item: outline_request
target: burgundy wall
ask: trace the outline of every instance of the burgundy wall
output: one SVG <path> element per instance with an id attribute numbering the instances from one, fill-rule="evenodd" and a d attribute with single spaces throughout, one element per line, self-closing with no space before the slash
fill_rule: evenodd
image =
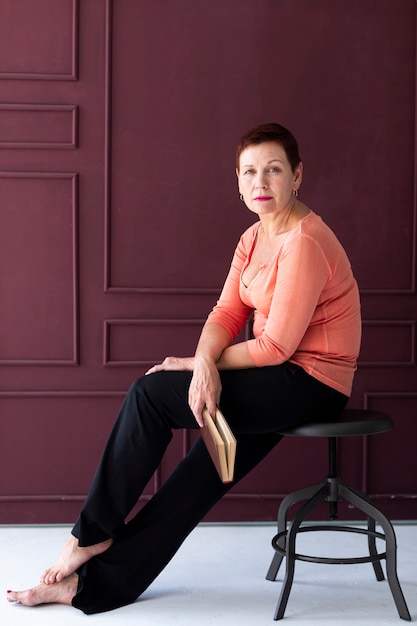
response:
<path id="1" fill-rule="evenodd" d="M 415 123 L 416 7 L 414 0 L 332 0 L 245 0 L 208 3 L 204 0 L 85 0 L 2 0 L 0 7 L 0 359 L 0 522 L 71 522 L 84 497 L 114 415 L 131 380 L 167 354 L 191 354 L 203 320 L 218 295 L 238 236 L 253 218 L 239 200 L 234 172 L 235 141 L 247 128 L 264 121 L 279 121 L 297 135 L 306 172 L 300 198 L 323 217 L 345 244 L 361 289 L 364 321 L 363 348 L 351 405 L 386 410 L 395 420 L 394 431 L 365 440 L 343 441 L 343 470 L 346 480 L 367 490 L 392 518 L 417 518 L 417 463 L 414 447 L 417 428 Z M 325 471 L 325 441 L 288 440 L 214 509 L 208 520 L 269 520 L 275 518 L 277 504 L 287 491 L 321 479 Z M 196 433 L 178 433 L 144 497 L 150 496 L 190 446 Z"/>

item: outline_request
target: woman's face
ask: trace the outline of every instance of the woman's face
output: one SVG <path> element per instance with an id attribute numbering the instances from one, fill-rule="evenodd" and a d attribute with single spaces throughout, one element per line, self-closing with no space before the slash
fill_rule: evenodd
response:
<path id="1" fill-rule="evenodd" d="M 289 162 L 284 148 L 276 142 L 266 142 L 256 145 L 250 145 L 241 153 L 237 172 L 239 191 L 242 195 L 245 203 L 250 210 L 259 215 L 270 213 L 278 213 L 287 207 L 293 197 L 293 191 L 299 188 L 302 178 L 302 166 L 301 162 L 293 171 Z"/>

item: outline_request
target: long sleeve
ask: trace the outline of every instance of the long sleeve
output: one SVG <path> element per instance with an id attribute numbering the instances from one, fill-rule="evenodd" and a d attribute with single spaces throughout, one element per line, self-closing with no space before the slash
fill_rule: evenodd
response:
<path id="1" fill-rule="evenodd" d="M 248 288 L 249 296 L 256 304 L 254 324 L 255 339 L 248 341 L 248 349 L 256 365 L 263 366 L 281 363 L 291 358 L 299 346 L 320 304 L 324 287 L 330 278 L 331 269 L 319 245 L 310 236 L 298 236 L 285 244 L 275 264 L 264 269 L 262 278 L 254 284 L 252 289 Z M 325 331 L 324 324 L 321 331 Z M 261 281 L 263 289 L 261 293 Z"/>
<path id="2" fill-rule="evenodd" d="M 241 280 L 242 272 L 249 261 L 257 226 L 253 226 L 244 233 L 236 250 L 230 271 L 218 303 L 208 318 L 208 322 L 215 321 L 227 328 L 233 341 L 251 311 L 254 310 L 253 338 L 247 342 L 247 348 L 255 364 L 259 367 L 278 364 L 288 360 L 300 365 L 311 375 L 345 394 L 350 395 L 360 344 L 361 331 L 360 308 L 358 289 L 346 253 L 334 234 L 315 213 L 309 213 L 285 238 L 278 252 L 247 287 Z"/>
<path id="3" fill-rule="evenodd" d="M 217 304 L 209 315 L 206 323 L 210 323 L 214 322 L 223 326 L 228 332 L 232 342 L 241 331 L 253 310 L 252 304 L 245 304 L 241 297 L 240 292 L 241 275 L 248 258 L 248 248 L 252 245 L 254 238 L 254 227 L 250 227 L 241 237 L 234 253 L 230 269 Z"/>

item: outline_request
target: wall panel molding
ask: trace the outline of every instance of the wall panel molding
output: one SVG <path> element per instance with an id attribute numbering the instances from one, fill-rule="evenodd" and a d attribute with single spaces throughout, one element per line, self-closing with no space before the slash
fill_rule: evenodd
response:
<path id="1" fill-rule="evenodd" d="M 394 425 L 392 436 L 400 438 L 404 447 L 403 462 L 396 472 L 404 475 L 399 480 L 406 484 L 412 484 L 412 490 L 406 488 L 404 492 L 391 494 L 391 499 L 417 501 L 416 462 L 415 454 L 410 454 L 410 449 L 414 449 L 415 429 L 415 422 L 417 415 L 417 392 L 413 390 L 393 391 L 364 391 L 363 398 L 363 408 L 374 410 L 380 410 L 387 413 L 393 419 Z M 378 467 L 371 467 L 369 450 L 373 437 L 363 437 L 363 482 L 362 489 L 369 493 L 368 483 L 371 470 L 378 471 Z M 396 456 L 398 463 L 399 458 L 397 452 Z"/>
<path id="2" fill-rule="evenodd" d="M 408 288 L 402 289 L 390 288 L 392 289 L 361 289 L 361 294 L 366 295 L 394 295 L 416 295 L 417 291 L 417 25 L 416 27 L 414 45 L 415 46 L 414 63 L 414 136 L 413 134 L 414 144 L 413 179 L 412 199 L 411 214 L 410 212 L 411 219 L 408 227 L 411 231 L 411 254 L 410 273 L 410 284 Z M 397 254 L 398 250 L 393 250 L 394 254 Z"/>
<path id="3" fill-rule="evenodd" d="M 68 38 L 70 43 L 70 48 L 67 52 L 66 59 L 62 64 L 62 71 L 57 71 L 53 69 L 48 70 L 48 59 L 53 58 L 52 53 L 55 49 L 55 58 L 58 51 L 62 53 L 57 43 L 63 39 L 59 30 L 51 32 L 49 24 L 45 24 L 44 32 L 49 33 L 51 38 L 48 43 L 48 48 L 43 49 L 43 57 L 44 67 L 24 69 L 26 58 L 30 66 L 35 58 L 41 52 L 39 48 L 30 47 L 33 43 L 39 44 L 44 40 L 30 36 L 34 25 L 30 21 L 35 15 L 37 19 L 42 19 L 35 13 L 29 17 L 26 23 L 22 20 L 23 16 L 17 13 L 6 22 L 3 15 L 6 31 L 2 32 L 0 27 L 1 38 L 4 42 L 4 48 L 1 52 L 2 62 L 0 66 L 0 79 L 22 80 L 78 81 L 79 51 L 79 0 L 68 0 L 70 18 Z M 24 33 L 19 36 L 24 38 L 20 41 L 16 36 L 16 32 L 22 33 L 23 27 L 28 30 L 28 36 L 24 37 Z M 58 12 L 62 9 L 55 0 L 50 0 L 51 4 Z M 14 33 L 13 38 L 8 37 L 9 33 Z M 26 44 L 23 50 L 22 41 Z M 38 23 L 37 28 L 41 28 Z M 32 10 L 37 9 L 33 6 Z"/>
<path id="4" fill-rule="evenodd" d="M 119 406 L 126 394 L 126 390 L 97 390 L 93 389 L 85 390 L 71 390 L 61 389 L 51 390 L 45 389 L 43 390 L 26 390 L 0 391 L 0 403 L 10 401 L 34 401 L 39 402 L 51 400 L 57 400 L 67 404 L 71 400 L 78 400 L 82 402 L 88 400 L 104 400 L 117 399 Z M 71 493 L 35 493 L 6 494 L 0 494 L 0 504 L 11 503 L 17 504 L 56 503 L 82 503 L 85 499 L 86 493 L 75 494 Z M 147 502 L 162 484 L 162 470 L 160 466 L 153 475 L 151 483 L 151 493 L 148 488 L 145 494 L 144 492 L 140 499 L 140 503 Z M 176 434 L 183 456 L 187 453 L 190 447 L 190 434 L 186 430 Z M 32 429 L 37 430 L 36 417 L 33 417 Z M 1 411 L 3 415 L 7 414 L 6 404 Z M 38 420 L 43 420 L 44 416 L 43 411 Z"/>
<path id="5" fill-rule="evenodd" d="M 48 399 L 53 398 L 82 398 L 103 398 L 124 397 L 126 390 L 79 390 L 57 389 L 51 390 L 45 389 L 43 390 L 16 390 L 0 391 L 0 399 L 35 399 L 44 398 Z"/>
<path id="6" fill-rule="evenodd" d="M 413 390 L 405 390 L 401 391 L 368 391 L 364 392 L 363 396 L 364 400 L 364 408 L 369 409 L 379 410 L 379 406 L 375 406 L 378 400 L 382 400 L 382 405 L 385 400 L 393 399 L 391 400 L 413 400 L 417 401 L 417 392 Z M 383 408 L 380 410 L 384 410 Z"/>
<path id="7" fill-rule="evenodd" d="M 129 294 L 138 293 L 142 294 L 183 295 L 218 295 L 221 289 L 221 285 L 207 288 L 189 287 L 180 285 L 173 287 L 157 287 L 125 286 L 121 284 L 114 284 L 111 277 L 112 257 L 111 249 L 112 245 L 111 235 L 112 225 L 112 202 L 111 198 L 112 188 L 112 70 L 113 32 L 112 27 L 113 23 L 114 5 L 113 0 L 106 0 L 105 56 L 105 113 L 104 136 L 104 160 L 105 166 L 104 189 L 104 223 L 105 227 L 104 238 L 104 257 L 103 261 L 104 273 L 104 292 L 114 294 Z"/>
<path id="8" fill-rule="evenodd" d="M 12 104 L 0 104 L 0 148 L 17 149 L 75 149 L 78 145 L 78 106 L 55 104 L 46 105 Z"/>
<path id="9" fill-rule="evenodd" d="M 104 257 L 103 261 L 104 279 L 104 292 L 110 291 L 111 287 L 111 184 L 111 152 L 112 148 L 111 135 L 112 80 L 112 25 L 113 5 L 112 0 L 106 0 L 105 41 L 105 113 L 104 136 L 104 201 L 103 205 L 104 211 Z"/>
<path id="10" fill-rule="evenodd" d="M 68 217 L 71 229 L 69 254 L 71 266 L 67 268 L 71 275 L 71 283 L 69 287 L 69 294 L 71 301 L 72 316 L 71 327 L 72 336 L 71 340 L 70 357 L 62 357 L 44 358 L 25 356 L 21 355 L 13 357 L 9 354 L 5 357 L 4 348 L 2 357 L 2 348 L 0 344 L 0 365 L 27 366 L 69 366 L 79 365 L 79 336 L 80 332 L 79 325 L 79 242 L 78 219 L 78 174 L 69 172 L 48 172 L 0 171 L 0 183 L 6 179 L 20 181 L 39 181 L 47 184 L 42 187 L 43 198 L 42 203 L 47 198 L 49 182 L 53 183 L 61 181 L 70 182 L 70 197 L 66 198 L 70 205 Z M 17 201 L 13 195 L 6 199 L 3 194 L 3 211 L 6 211 L 6 203 L 11 204 L 8 208 L 11 216 L 15 211 L 15 203 L 20 206 L 30 199 L 22 195 Z M 46 205 L 38 207 L 38 211 L 46 209 L 55 212 L 57 207 Z M 22 257 L 21 262 L 21 272 L 25 268 L 30 259 Z M 32 239 L 36 234 L 35 228 L 29 236 L 33 246 L 37 244 Z M 50 284 L 48 293 L 51 293 L 57 288 Z M 40 302 L 47 294 L 38 292 Z M 19 297 L 19 301 L 23 296 L 16 293 L 15 298 Z M 36 284 L 32 284 L 32 289 L 36 292 Z M 16 229 L 16 236 L 19 236 L 19 229 Z M 24 250 L 24 254 L 28 255 L 28 250 Z M 3 292 L 3 297 L 7 297 L 7 293 Z M 56 258 L 49 261 L 56 263 Z M 9 272 L 4 272 L 5 279 Z M 21 290 L 24 295 L 26 290 Z M 26 285 L 22 284 L 21 289 Z M 39 280 L 44 277 L 39 276 Z M 46 345 L 48 343 L 45 336 Z"/>
<path id="11" fill-rule="evenodd" d="M 416 320 L 363 320 L 363 332 L 361 352 L 359 363 L 361 367 L 416 367 Z"/>
<path id="12" fill-rule="evenodd" d="M 107 5 L 108 16 L 107 66 L 107 118 L 106 131 L 107 143 L 106 156 L 107 172 L 106 195 L 106 214 L 105 219 L 107 226 L 106 233 L 104 267 L 105 268 L 104 291 L 117 294 L 131 293 L 168 294 L 185 294 L 218 293 L 219 288 L 211 287 L 206 289 L 192 288 L 187 288 L 185 278 L 183 285 L 179 284 L 173 287 L 164 287 L 162 281 L 158 275 L 159 287 L 144 287 L 140 285 L 140 276 L 136 285 L 122 283 L 128 272 L 120 271 L 116 279 L 112 278 L 112 253 L 110 236 L 112 211 L 111 203 L 112 167 L 110 156 L 111 148 L 112 123 L 111 116 L 112 92 L 112 12 L 116 12 L 118 17 L 119 5 L 108 0 Z M 413 196 L 412 182 L 410 177 L 410 186 L 407 178 L 407 200 L 404 209 L 401 214 L 401 226 L 396 235 L 405 233 L 403 254 L 396 255 L 395 272 L 389 279 L 383 281 L 383 275 L 377 272 L 370 282 L 371 288 L 362 290 L 363 294 L 387 296 L 404 295 L 416 295 L 416 243 L 417 213 L 415 191 Z M 382 251 L 384 263 L 388 267 L 390 266 L 389 257 L 384 247 Z M 416 70 L 415 58 L 411 57 L 408 74 Z M 415 155 L 413 164 L 407 157 L 407 167 L 416 169 Z M 401 77 L 402 87 L 409 77 Z M 378 284 L 383 285 L 388 284 L 389 288 L 378 288 Z M 416 84 L 414 84 L 414 103 L 416 100 Z M 142 260 L 139 258 L 138 265 L 142 268 Z M 113 111 L 113 115 L 117 116 L 117 111 Z M 385 235 L 387 229 L 382 229 Z M 113 269 L 117 265 L 113 262 Z M 117 18 L 113 23 L 118 23 Z"/>
<path id="13" fill-rule="evenodd" d="M 103 326 L 103 365 L 107 367 L 144 366 L 148 367 L 162 360 L 168 354 L 187 354 L 187 347 L 192 353 L 205 320 L 201 319 L 106 319 Z M 124 353 L 132 351 L 138 353 L 150 352 L 148 358 L 137 359 L 126 357 L 113 357 L 114 344 L 122 344 L 118 351 Z M 119 341 L 113 337 L 118 331 Z M 189 346 L 187 346 L 187 329 L 189 336 Z"/>

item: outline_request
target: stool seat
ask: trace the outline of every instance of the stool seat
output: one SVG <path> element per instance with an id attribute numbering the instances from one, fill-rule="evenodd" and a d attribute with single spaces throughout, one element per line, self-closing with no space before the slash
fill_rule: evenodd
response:
<path id="1" fill-rule="evenodd" d="M 293 428 L 280 430 L 279 433 L 288 436 L 323 437 L 357 436 L 380 433 L 388 431 L 393 428 L 393 422 L 391 418 L 383 412 L 357 409 L 346 409 L 335 421 L 327 422 L 318 422 L 310 423 Z"/>
<path id="2" fill-rule="evenodd" d="M 410 622 L 411 618 L 400 586 L 397 574 L 397 549 L 395 533 L 392 524 L 386 517 L 372 502 L 366 494 L 344 483 L 338 471 L 338 450 L 337 441 L 339 437 L 371 435 L 388 431 L 393 427 L 392 419 L 384 413 L 377 411 L 354 409 L 346 409 L 341 415 L 330 421 L 305 424 L 294 428 L 282 429 L 279 433 L 286 436 L 327 437 L 328 443 L 329 473 L 321 483 L 305 487 L 289 494 L 283 499 L 278 511 L 277 533 L 271 541 L 275 553 L 266 576 L 268 580 L 274 581 L 284 557 L 286 564 L 286 571 L 280 597 L 276 609 L 274 620 L 283 619 L 294 576 L 295 561 L 299 560 L 314 563 L 343 564 L 371 563 L 377 580 L 381 581 L 385 578 L 380 561 L 385 560 L 388 583 L 400 617 Z M 313 531 L 330 531 L 358 533 L 368 536 L 368 554 L 360 557 L 327 558 L 300 554 L 296 550 L 297 534 Z M 330 510 L 330 520 L 336 520 L 338 516 L 338 502 L 344 500 L 367 516 L 367 527 L 363 530 L 348 525 L 324 524 L 311 523 L 307 526 L 301 526 L 308 517 L 322 502 L 328 501 Z M 295 512 L 292 522 L 288 524 L 289 508 L 298 503 L 303 503 Z M 386 548 L 385 552 L 378 552 L 376 538 L 385 541 Z M 381 527 L 382 532 L 376 532 L 376 523 Z"/>

